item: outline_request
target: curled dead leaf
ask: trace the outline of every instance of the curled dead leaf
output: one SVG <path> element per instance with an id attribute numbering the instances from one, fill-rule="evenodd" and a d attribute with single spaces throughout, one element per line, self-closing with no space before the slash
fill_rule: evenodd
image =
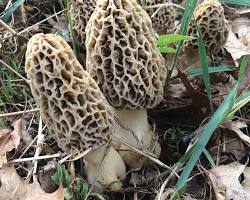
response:
<path id="1" fill-rule="evenodd" d="M 229 32 L 229 33 L 227 41 L 224 47 L 231 55 L 233 59 L 236 64 L 236 66 L 239 66 L 238 59 L 245 55 L 250 55 L 250 49 L 248 49 L 248 47 L 244 45 L 243 44 L 235 35 L 231 29 Z"/>
<path id="2" fill-rule="evenodd" d="M 6 153 L 9 152 L 14 149 L 17 149 L 19 145 L 23 135 L 23 122 L 20 118 L 19 120 L 15 121 L 11 127 L 7 129 L 4 129 L 0 130 L 0 168 L 2 167 L 5 162 L 6 164 Z"/>
<path id="3" fill-rule="evenodd" d="M 21 180 L 14 167 L 8 165 L 4 165 L 0 170 L 0 179 L 1 183 L 0 190 L 0 200 L 12 200 L 16 199 L 21 200 L 35 200 L 33 199 L 40 200 L 63 200 L 64 198 L 64 193 L 62 185 L 53 193 L 47 193 L 43 191 L 41 187 L 36 178 L 35 176 L 33 181 L 34 182 L 30 184 L 25 181 Z"/>
<path id="4" fill-rule="evenodd" d="M 222 126 L 223 128 L 227 128 L 227 129 L 231 130 L 238 135 L 239 138 L 249 146 L 250 146 L 250 137 L 245 134 L 239 129 L 244 128 L 248 127 L 247 126 L 246 123 L 238 121 L 229 121 L 225 122 Z"/>
<path id="5" fill-rule="evenodd" d="M 243 200 L 250 199 L 250 188 L 243 185 L 239 182 L 239 178 L 242 173 L 244 174 L 244 175 L 249 173 L 249 169 L 246 166 L 236 162 L 230 163 L 232 164 L 218 166 L 210 170 L 209 171 L 209 177 L 212 183 L 214 191 L 215 191 L 216 199 L 219 200 Z M 250 180 L 248 179 L 247 178 L 247 183 L 244 185 L 248 185 Z M 248 169 L 247 171 L 245 170 Z"/>

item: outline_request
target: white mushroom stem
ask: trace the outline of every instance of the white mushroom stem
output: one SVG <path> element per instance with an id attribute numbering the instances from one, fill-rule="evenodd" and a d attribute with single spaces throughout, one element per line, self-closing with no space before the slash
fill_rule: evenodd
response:
<path id="1" fill-rule="evenodd" d="M 110 187 L 112 191 L 117 191 L 121 189 L 122 183 L 118 181 L 117 182 L 117 178 L 120 178 L 122 181 L 125 177 L 126 168 L 124 163 L 120 155 L 115 151 L 113 147 L 108 148 L 107 145 L 103 146 L 91 151 L 84 157 L 85 167 L 86 172 L 89 183 L 96 186 L 101 190 L 106 189 L 105 187 Z"/>
<path id="2" fill-rule="evenodd" d="M 136 110 L 116 110 L 115 108 L 114 113 L 117 120 L 116 128 L 113 134 L 117 137 L 122 141 L 132 145 L 142 151 L 151 152 L 156 154 L 158 157 L 160 153 L 160 148 L 159 144 L 155 141 L 155 137 L 153 132 L 148 122 L 147 113 L 146 109 Z M 127 147 L 119 143 L 113 142 L 113 145 L 117 150 L 125 162 L 132 168 L 136 168 L 141 167 L 145 163 L 147 159 L 143 156 L 136 153 Z"/>

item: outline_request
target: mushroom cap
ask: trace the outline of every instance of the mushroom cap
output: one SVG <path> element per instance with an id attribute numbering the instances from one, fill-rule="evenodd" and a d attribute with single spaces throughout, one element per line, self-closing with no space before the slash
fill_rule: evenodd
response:
<path id="1" fill-rule="evenodd" d="M 91 16 L 95 9 L 96 5 L 96 0 L 72 0 L 71 8 L 72 18 L 72 28 L 74 32 L 74 37 L 75 35 L 76 40 L 82 48 L 85 43 L 86 36 L 85 29 L 87 24 Z"/>
<path id="2" fill-rule="evenodd" d="M 196 7 L 194 14 L 194 18 L 192 19 L 188 28 L 188 35 L 192 36 L 196 36 L 196 23 L 200 30 L 208 54 L 214 54 L 218 53 L 225 43 L 228 35 L 229 29 L 228 22 L 224 15 L 224 10 L 222 6 L 218 0 L 205 0 Z M 198 49 L 198 43 L 197 39 L 192 39 L 194 40 L 189 40 L 184 42 L 183 48 L 184 52 L 192 51 L 194 49 Z"/>
<path id="3" fill-rule="evenodd" d="M 69 153 L 73 151 L 83 151 L 91 147 L 95 149 L 100 146 L 105 144 L 110 140 L 111 128 L 114 123 L 113 115 L 111 108 L 95 82 L 87 72 L 83 70 L 81 66 L 75 57 L 69 45 L 59 36 L 51 34 L 36 34 L 29 40 L 27 48 L 26 57 L 25 70 L 30 81 L 30 85 L 32 93 L 39 107 L 42 118 L 51 132 L 54 133 L 55 138 L 60 148 Z"/>
<path id="4" fill-rule="evenodd" d="M 159 8 L 153 8 L 147 9 L 147 12 L 151 18 L 153 27 L 156 32 L 168 32 L 168 30 L 170 30 L 174 28 L 174 24 L 176 16 L 176 13 L 174 8 L 173 5 L 167 5 L 158 10 L 158 12 L 157 9 Z M 158 4 L 171 3 L 172 3 L 172 0 L 145 0 L 145 6 L 153 6 Z M 157 12 L 152 18 L 152 15 L 157 11 Z"/>
<path id="5" fill-rule="evenodd" d="M 135 0 L 98 0 L 96 9 L 92 15 L 86 28 L 86 32 L 87 70 L 97 83 L 111 105 L 116 108 L 131 109 L 152 108 L 161 102 L 163 97 L 163 88 L 167 74 L 164 60 L 156 45 L 155 41 L 154 32 L 151 21 L 148 15 Z"/>

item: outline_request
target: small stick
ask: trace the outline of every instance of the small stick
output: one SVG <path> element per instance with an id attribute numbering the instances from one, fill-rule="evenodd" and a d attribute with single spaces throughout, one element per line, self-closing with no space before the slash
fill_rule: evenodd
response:
<path id="1" fill-rule="evenodd" d="M 162 162 L 156 158 L 146 153 L 131 145 L 120 139 L 119 137 L 113 136 L 113 140 L 116 140 L 120 142 L 128 147 L 135 152 L 146 157 L 150 160 L 154 162 L 160 166 L 169 170 L 172 172 L 174 172 L 175 175 L 177 175 L 175 176 L 179 178 L 179 176 L 173 169 Z"/>
<path id="2" fill-rule="evenodd" d="M 162 3 L 164 4 L 159 4 L 150 6 L 146 6 L 144 7 L 146 10 L 156 8 L 162 7 L 173 6 L 179 8 L 183 10 L 184 10 L 186 9 L 176 4 L 172 3 Z"/>
<path id="3" fill-rule="evenodd" d="M 21 155 L 17 160 L 22 158 L 29 149 L 33 143 L 37 140 L 37 135 L 26 148 Z"/>
<path id="4" fill-rule="evenodd" d="M 177 166 L 166 179 L 163 184 L 162 184 L 159 192 L 157 196 L 156 200 L 160 200 L 163 198 L 161 198 L 167 185 L 167 184 L 175 174 L 175 173 L 178 168 Z"/>
<path id="5" fill-rule="evenodd" d="M 33 25 L 29 27 L 28 27 L 25 29 L 15 34 L 14 36 L 17 36 L 21 35 L 26 32 L 33 28 L 34 27 L 46 21 L 51 18 L 53 18 L 53 17 L 58 15 L 59 14 L 63 13 L 66 9 L 65 9 L 63 10 L 62 10 L 58 12 L 53 15 L 52 15 L 49 17 Z M 6 39 L 13 37 L 13 36 L 9 36 L 11 37 L 6 37 Z"/>
<path id="6" fill-rule="evenodd" d="M 10 26 L 0 19 L 0 26 L 1 24 L 4 28 L 5 29 L 9 31 L 10 33 L 14 35 L 18 33 L 10 27 Z"/>
<path id="7" fill-rule="evenodd" d="M 12 113 L 0 114 L 0 118 L 9 117 L 13 116 L 20 115 L 24 114 L 29 113 L 39 112 L 40 110 L 40 108 L 36 108 L 34 109 L 21 111 L 13 112 Z"/>
<path id="8" fill-rule="evenodd" d="M 4 65 L 11 71 L 16 74 L 16 75 L 22 79 L 28 84 L 29 84 L 29 80 L 27 79 L 17 72 L 10 66 L 2 60 L 0 58 L 0 63 Z"/>
<path id="9" fill-rule="evenodd" d="M 42 134 L 43 129 L 42 124 L 42 119 L 40 115 L 39 122 L 38 133 L 37 142 L 37 146 L 34 157 L 38 157 L 42 149 L 42 145 L 44 140 L 44 134 Z M 34 175 L 36 174 L 37 168 L 37 164 L 38 164 L 37 160 L 34 160 L 33 163 L 34 163 L 33 174 Z"/>
<path id="10" fill-rule="evenodd" d="M 58 154 L 49 155 L 41 156 L 26 158 L 22 158 L 13 160 L 8 162 L 9 163 L 18 163 L 23 162 L 34 161 L 48 159 L 61 157 L 62 154 L 60 153 L 56 153 Z"/>

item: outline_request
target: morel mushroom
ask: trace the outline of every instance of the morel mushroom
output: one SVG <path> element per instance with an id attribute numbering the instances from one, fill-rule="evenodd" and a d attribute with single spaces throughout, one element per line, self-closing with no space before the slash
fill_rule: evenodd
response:
<path id="1" fill-rule="evenodd" d="M 151 109 L 160 103 L 163 98 L 163 88 L 167 74 L 164 60 L 157 47 L 155 41 L 154 32 L 151 21 L 148 15 L 135 0 L 99 0 L 96 9 L 92 15 L 86 28 L 86 33 L 87 69 L 92 77 L 96 80 L 101 90 L 109 102 L 115 109 L 115 115 L 122 125 L 118 125 L 116 136 L 130 144 L 149 150 L 152 146 L 156 146 L 155 151 L 159 155 L 159 148 L 158 143 L 152 145 L 154 138 L 154 134 L 148 122 L 146 109 Z M 123 159 L 130 167 L 135 168 L 142 166 L 146 159 L 139 155 L 127 150 L 119 152 Z M 125 148 L 124 145 L 121 149 Z"/>
<path id="2" fill-rule="evenodd" d="M 61 37 L 51 34 L 36 34 L 29 40 L 26 55 L 25 70 L 30 81 L 30 85 L 32 93 L 39 107 L 42 118 L 51 132 L 53 133 L 59 147 L 66 152 L 70 154 L 76 152 L 81 152 L 89 148 L 93 149 L 84 157 L 85 167 L 89 183 L 97 185 L 100 189 L 110 186 L 112 190 L 119 190 L 121 187 L 121 183 L 117 182 L 118 178 L 125 176 L 125 165 L 119 154 L 112 148 L 107 153 L 107 157 L 103 160 L 105 154 L 107 145 L 110 139 L 113 124 L 114 124 L 113 114 L 111 108 L 95 82 L 88 73 L 84 70 L 75 57 L 70 47 Z M 102 162 L 104 162 L 100 172 L 100 176 L 98 176 L 98 172 Z M 94 182 L 96 175 L 97 177 L 97 183 Z"/>
<path id="3" fill-rule="evenodd" d="M 74 32 L 74 36 L 75 36 L 77 42 L 82 49 L 84 49 L 84 47 L 86 36 L 85 29 L 88 22 L 91 16 L 95 9 L 96 5 L 96 0 L 72 0 L 71 8 L 72 18 L 73 27 L 72 28 Z"/>
<path id="4" fill-rule="evenodd" d="M 145 2 L 143 1 L 141 1 L 145 3 L 145 5 L 143 6 L 147 7 L 148 6 L 153 8 L 146 8 L 147 13 L 148 13 L 151 18 L 152 22 L 152 25 L 155 31 L 159 33 L 166 33 L 172 31 L 174 28 L 174 24 L 176 16 L 176 13 L 174 8 L 172 4 L 172 0 L 145 0 Z M 151 7 L 158 5 L 159 5 L 159 7 Z"/>
<path id="5" fill-rule="evenodd" d="M 196 27 L 196 23 L 200 30 L 208 55 L 215 54 L 219 52 L 225 43 L 228 35 L 229 29 L 228 22 L 224 15 L 224 10 L 222 6 L 218 0 L 205 0 L 197 6 L 194 13 L 194 17 L 192 19 L 188 28 L 188 35 L 192 36 L 196 36 L 197 31 Z M 198 43 L 197 39 L 192 40 L 184 41 L 183 52 L 191 54 L 193 51 L 198 49 Z"/>

